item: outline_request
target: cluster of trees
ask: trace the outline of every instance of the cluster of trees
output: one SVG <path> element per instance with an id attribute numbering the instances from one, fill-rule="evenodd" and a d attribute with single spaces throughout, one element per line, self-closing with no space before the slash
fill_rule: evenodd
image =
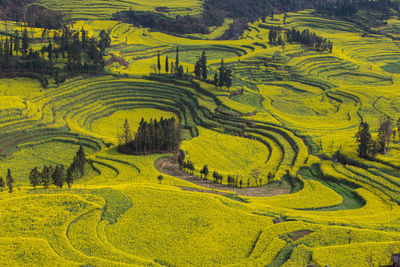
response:
<path id="1" fill-rule="evenodd" d="M 121 11 L 113 14 L 113 18 L 116 20 L 135 25 L 154 29 L 160 31 L 172 33 L 182 34 L 201 33 L 205 34 L 210 33 L 206 21 L 201 18 L 203 17 L 188 16 L 190 15 L 182 16 L 178 15 L 174 18 L 168 17 L 160 13 L 135 11 L 131 8 L 130 10 L 126 11 Z"/>
<path id="2" fill-rule="evenodd" d="M 220 65 L 218 69 L 215 73 L 213 83 L 216 86 L 214 87 L 219 87 L 221 88 L 225 86 L 228 90 L 229 92 L 229 90 L 232 85 L 232 70 L 225 65 L 223 60 L 222 58 Z"/>
<path id="3" fill-rule="evenodd" d="M 176 49 L 176 54 L 175 63 L 171 59 L 171 62 L 168 56 L 167 57 L 166 55 L 164 68 L 166 73 L 170 73 L 169 72 L 179 79 L 183 79 L 185 76 L 183 65 L 180 64 L 179 57 L 179 55 L 180 51 L 178 46 Z M 161 63 L 161 60 L 160 53 L 158 53 L 157 60 L 157 65 L 153 65 L 153 69 L 155 72 L 157 69 L 160 74 L 162 69 Z M 186 77 L 190 76 L 189 75 L 188 72 L 188 68 L 186 71 Z"/>
<path id="4" fill-rule="evenodd" d="M 247 26 L 247 22 L 253 22 L 260 18 L 264 18 L 275 13 L 300 10 L 308 8 L 313 8 L 315 3 L 320 0 L 267 0 L 263 1 L 255 0 L 206 0 L 203 5 L 203 13 L 199 16 L 180 16 L 178 15 L 174 18 L 163 15 L 161 12 L 169 11 L 158 9 L 159 13 L 134 11 L 132 8 L 127 11 L 121 11 L 112 15 L 114 19 L 139 26 L 148 27 L 160 31 L 179 34 L 196 33 L 209 33 L 209 26 L 221 26 L 226 17 L 233 18 L 234 22 L 224 36 L 225 39 L 234 38 L 238 36 Z"/>
<path id="5" fill-rule="evenodd" d="M 201 55 L 195 65 L 194 74 L 197 79 L 201 79 L 207 82 L 212 83 L 217 87 L 224 87 L 229 90 L 232 85 L 232 77 L 233 75 L 232 70 L 225 65 L 222 58 L 220 65 L 215 73 L 213 80 L 208 79 L 207 58 L 205 49 Z M 176 52 L 176 57 L 175 62 L 170 60 L 166 55 L 164 67 L 165 73 L 169 73 L 169 72 L 179 79 L 185 78 L 190 78 L 189 72 L 188 68 L 185 75 L 184 69 L 179 60 L 179 47 L 177 47 Z M 154 69 L 157 68 L 158 72 L 161 73 L 162 67 L 161 58 L 158 52 L 157 61 L 157 65 L 154 65 Z"/>
<path id="6" fill-rule="evenodd" d="M 193 175 L 195 170 L 195 166 L 193 162 L 192 162 L 188 159 L 184 161 L 180 164 L 179 163 L 180 169 L 181 171 L 182 169 L 182 171 L 191 175 Z"/>
<path id="7" fill-rule="evenodd" d="M 298 42 L 308 46 L 309 47 L 314 48 L 321 52 L 325 52 L 326 51 L 331 53 L 333 48 L 333 43 L 329 40 L 318 35 L 313 32 L 311 32 L 307 29 L 300 31 L 295 29 L 291 29 L 287 30 L 279 27 L 275 27 L 270 29 L 268 38 L 270 43 L 276 43 L 284 47 L 285 42 L 287 41 L 291 43 L 294 42 Z M 283 37 L 282 35 L 283 32 Z"/>
<path id="8" fill-rule="evenodd" d="M 48 44 L 43 46 L 40 51 L 35 51 L 31 47 L 35 40 L 29 37 L 27 28 L 21 33 L 16 31 L 0 41 L 0 70 L 3 76 L 15 75 L 26 76 L 39 79 L 46 88 L 49 78 L 54 78 L 55 82 L 59 83 L 63 82 L 66 78 L 75 76 L 84 73 L 99 73 L 104 71 L 105 64 L 103 57 L 105 53 L 105 48 L 110 46 L 111 40 L 109 34 L 102 30 L 98 40 L 94 37 L 89 37 L 87 33 L 83 28 L 81 31 L 72 31 L 66 27 L 61 30 L 61 35 L 56 32 L 52 38 L 48 38 Z"/>
<path id="9" fill-rule="evenodd" d="M 0 187 L 2 191 L 5 187 L 7 185 L 10 194 L 11 193 L 13 192 L 14 184 L 15 181 L 13 177 L 12 176 L 11 171 L 9 168 L 7 171 L 6 181 L 4 181 L 3 177 L 0 177 Z"/>
<path id="10" fill-rule="evenodd" d="M 324 51 L 328 51 L 332 54 L 333 44 L 330 40 L 329 40 L 317 35 L 313 32 L 311 32 L 307 29 L 306 29 L 301 32 L 300 31 L 295 29 L 291 29 L 286 31 L 286 40 L 290 43 L 294 42 L 298 42 L 306 45 L 310 47 L 315 48 L 319 51 L 324 52 Z"/>
<path id="11" fill-rule="evenodd" d="M 315 6 L 315 10 L 319 13 L 320 13 L 331 16 L 351 16 L 355 14 L 358 10 L 358 1 L 352 0 L 354 1 L 342 0 L 338 0 L 334 1 L 318 1 Z"/>
<path id="12" fill-rule="evenodd" d="M 320 0 L 315 2 L 315 10 L 319 13 L 326 15 L 333 16 L 350 17 L 357 13 L 357 11 L 361 9 L 365 9 L 373 11 L 379 11 L 383 13 L 384 18 L 388 18 L 391 12 L 394 11 L 398 13 L 400 9 L 400 4 L 398 1 L 388 0 L 378 0 L 374 1 L 366 0 L 345 0 L 323 1 Z"/>
<path id="13" fill-rule="evenodd" d="M 87 161 L 83 146 L 80 146 L 74 158 L 72 163 L 66 171 L 64 165 L 58 165 L 54 168 L 52 165 L 48 166 L 44 166 L 42 172 L 39 171 L 37 167 L 33 168 L 30 172 L 29 181 L 35 190 L 38 185 L 43 185 L 44 188 L 48 188 L 50 182 L 61 189 L 66 182 L 70 189 L 74 181 L 84 176 L 85 172 L 85 168 Z"/>
<path id="14" fill-rule="evenodd" d="M 181 133 L 180 124 L 176 122 L 175 118 L 166 119 L 162 118 L 159 121 L 151 119 L 150 122 L 146 122 L 143 118 L 139 124 L 138 130 L 133 141 L 132 138 L 132 133 L 128 121 L 126 120 L 123 127 L 122 134 L 118 136 L 120 143 L 118 148 L 121 152 L 129 154 L 136 154 L 143 155 L 141 154 L 170 153 L 177 152 L 179 149 L 181 138 Z"/>
<path id="15" fill-rule="evenodd" d="M 394 143 L 397 132 L 400 140 L 400 118 L 397 122 L 395 126 L 391 120 L 382 121 L 378 130 L 378 135 L 377 140 L 373 140 L 370 131 L 368 122 L 362 122 L 359 127 L 359 130 L 356 135 L 356 140 L 358 144 L 358 148 L 357 151 L 360 158 L 371 160 L 375 158 L 378 153 L 382 154 L 386 154 L 389 150 L 390 142 L 392 138 Z"/>
<path id="16" fill-rule="evenodd" d="M 66 21 L 65 17 L 62 13 L 47 9 L 45 6 L 38 4 L 32 3 L 32 0 L 0 0 L 0 14 L 2 20 L 14 21 L 26 23 L 30 26 L 51 29 L 57 29 L 62 27 Z"/>

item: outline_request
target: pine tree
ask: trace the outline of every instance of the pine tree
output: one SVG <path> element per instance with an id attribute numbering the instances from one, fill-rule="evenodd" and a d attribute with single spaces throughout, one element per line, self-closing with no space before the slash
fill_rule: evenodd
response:
<path id="1" fill-rule="evenodd" d="M 177 75 L 179 79 L 182 79 L 184 75 L 184 70 L 182 65 L 181 64 L 178 68 L 178 70 Z"/>
<path id="2" fill-rule="evenodd" d="M 203 50 L 202 55 L 200 59 L 201 75 L 203 79 L 203 80 L 207 80 L 208 75 L 207 64 L 207 59 L 206 55 L 205 50 Z"/>
<path id="3" fill-rule="evenodd" d="M 82 178 L 83 175 L 84 177 L 85 169 L 85 165 L 87 162 L 87 161 L 83 146 L 81 144 L 76 154 L 74 161 L 76 161 L 76 163 L 74 165 L 79 172 Z"/>
<path id="4" fill-rule="evenodd" d="M 3 191 L 5 187 L 5 182 L 3 178 L 4 177 L 0 177 L 0 185 L 1 191 Z"/>
<path id="5" fill-rule="evenodd" d="M 52 180 L 54 185 L 60 188 L 62 188 L 65 180 L 65 173 L 64 166 L 61 166 L 57 165 L 54 172 L 52 176 Z"/>
<path id="6" fill-rule="evenodd" d="M 399 139 L 399 143 L 400 141 L 400 118 L 399 118 L 396 124 L 397 132 Z"/>
<path id="7" fill-rule="evenodd" d="M 176 67 L 175 73 L 178 73 L 180 64 L 178 63 L 180 63 L 179 60 L 179 47 L 177 47 L 176 52 L 175 69 Z"/>
<path id="8" fill-rule="evenodd" d="M 14 35 L 14 50 L 17 56 L 18 56 L 20 49 L 20 38 L 19 33 L 16 29 Z"/>
<path id="9" fill-rule="evenodd" d="M 86 50 L 88 46 L 86 32 L 82 26 L 81 33 L 81 45 L 84 51 L 85 50 Z"/>
<path id="10" fill-rule="evenodd" d="M 218 83 L 218 87 L 222 87 L 221 88 L 224 86 L 225 82 L 226 67 L 225 67 L 223 59 L 222 59 L 220 64 L 219 71 Z"/>
<path id="11" fill-rule="evenodd" d="M 197 61 L 195 65 L 194 73 L 196 78 L 199 79 L 200 79 L 202 71 L 201 69 L 201 65 L 200 61 Z"/>
<path id="12" fill-rule="evenodd" d="M 27 55 L 29 47 L 29 41 L 28 32 L 26 28 L 23 33 L 22 38 L 21 49 L 22 53 L 24 56 Z"/>
<path id="13" fill-rule="evenodd" d="M 75 174 L 77 169 L 76 168 L 74 163 L 76 162 L 73 162 L 69 168 L 67 170 L 66 181 L 69 188 L 71 188 L 72 185 L 75 179 Z"/>
<path id="14" fill-rule="evenodd" d="M 231 69 L 227 68 L 225 71 L 224 79 L 225 77 L 225 79 L 224 83 L 228 90 L 229 92 L 231 85 L 232 87 L 232 73 Z"/>
<path id="15" fill-rule="evenodd" d="M 213 85 L 214 83 L 215 87 L 218 87 L 219 83 L 219 79 L 218 81 L 219 76 L 217 71 L 215 71 L 213 82 Z"/>
<path id="16" fill-rule="evenodd" d="M 36 190 L 36 186 L 40 184 L 41 180 L 40 174 L 37 168 L 38 167 L 36 167 L 32 169 L 30 173 L 29 179 L 31 184 L 34 188 L 34 190 Z"/>
<path id="17" fill-rule="evenodd" d="M 356 140 L 358 144 L 358 148 L 357 150 L 360 158 L 369 159 L 373 159 L 376 155 L 375 142 L 372 140 L 371 135 L 369 131 L 369 127 L 368 123 L 364 122 L 362 122 L 359 127 L 359 130 L 356 135 Z"/>
<path id="18" fill-rule="evenodd" d="M 389 148 L 390 138 L 393 132 L 393 123 L 388 119 L 380 124 L 380 127 L 378 131 L 378 136 L 379 152 L 383 154 L 385 154 L 387 153 Z"/>
<path id="19" fill-rule="evenodd" d="M 9 169 L 8 169 L 6 178 L 6 182 L 9 189 L 10 194 L 11 193 L 13 192 L 13 188 L 14 180 L 11 174 L 11 170 Z"/>
<path id="20" fill-rule="evenodd" d="M 207 179 L 208 173 L 209 175 L 209 170 L 207 165 L 204 165 L 202 170 L 199 172 L 204 175 L 204 179 Z"/>
<path id="21" fill-rule="evenodd" d="M 45 188 L 49 188 L 48 187 L 50 183 L 50 176 L 51 176 L 50 172 L 50 168 L 46 166 L 43 167 L 42 176 L 42 183 Z"/>

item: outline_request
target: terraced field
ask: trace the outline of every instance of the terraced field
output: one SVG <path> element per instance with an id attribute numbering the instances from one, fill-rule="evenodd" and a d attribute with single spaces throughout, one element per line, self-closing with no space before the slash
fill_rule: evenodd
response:
<path id="1" fill-rule="evenodd" d="M 107 64 L 108 75 L 97 77 L 78 77 L 44 90 L 39 83 L 28 79 L 4 79 L 0 81 L 0 177 L 10 168 L 16 181 L 14 193 L 0 192 L 0 264 L 5 265 L 118 266 L 202 266 L 207 265 L 266 266 L 378 266 L 390 264 L 391 254 L 400 252 L 400 146 L 396 137 L 388 154 L 378 156 L 374 162 L 358 158 L 354 136 L 361 121 L 368 121 L 375 139 L 380 121 L 384 118 L 398 121 L 400 107 L 399 78 L 395 71 L 388 71 L 384 66 L 397 62 L 400 51 L 396 42 L 386 36 L 363 36 L 362 31 L 356 24 L 317 17 L 310 11 L 288 13 L 287 22 L 283 25 L 283 15 L 276 15 L 274 20 L 252 22 L 239 40 L 196 40 L 168 35 L 107 20 L 114 9 L 129 8 L 131 2 L 111 1 L 106 2 L 41 1 L 51 7 L 72 12 L 74 18 L 83 18 L 89 10 L 93 20 L 75 21 L 75 29 L 85 28 L 93 35 L 104 29 L 111 29 L 112 45 L 107 54 L 123 60 Z M 222 185 L 189 182 L 194 177 L 164 174 L 154 164 L 174 155 L 156 155 L 134 156 L 120 154 L 116 148 L 118 131 L 126 118 L 134 131 L 142 117 L 152 119 L 175 117 L 181 122 L 183 140 L 181 147 L 195 165 L 194 175 L 198 177 L 204 164 L 223 175 Z M 173 61 L 177 45 L 181 49 L 180 60 L 192 72 L 193 65 L 204 49 L 208 57 L 209 77 L 213 76 L 222 58 L 234 74 L 232 87 L 229 92 L 199 80 L 177 80 L 169 75 L 153 73 L 159 52 L 163 63 L 167 55 Z M 35 166 L 70 164 L 79 145 L 83 145 L 92 164 L 88 166 L 83 177 L 70 188 L 58 189 L 54 187 L 33 189 L 29 184 L 29 170 Z M 309 29 L 333 41 L 333 53 L 320 53 L 296 43 L 287 43 L 285 48 L 268 43 L 268 30 L 279 25 L 286 28 Z M 228 190 L 228 174 L 241 179 L 243 188 Z M 198 13 L 199 2 L 187 1 L 180 4 L 179 8 L 191 8 Z M 258 197 L 255 190 L 276 191 L 268 197 Z M 160 4 L 155 2 L 134 2 L 146 9 Z M 290 194 L 280 192 L 282 183 L 289 184 Z M 163 174 L 162 182 L 156 178 Z"/>

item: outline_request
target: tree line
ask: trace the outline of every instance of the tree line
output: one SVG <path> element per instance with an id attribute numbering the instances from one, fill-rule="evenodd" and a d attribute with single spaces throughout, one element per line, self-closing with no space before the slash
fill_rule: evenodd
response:
<path id="1" fill-rule="evenodd" d="M 119 136 L 120 143 L 118 150 L 123 153 L 140 155 L 149 154 L 176 153 L 179 149 L 181 138 L 180 124 L 176 122 L 175 118 L 166 119 L 162 118 L 158 121 L 156 119 L 152 119 L 148 122 L 143 119 L 139 122 L 139 126 L 134 138 L 132 139 L 133 134 L 132 133 L 128 122 L 126 119 L 123 127 L 122 132 Z"/>
<path id="2" fill-rule="evenodd" d="M 315 48 L 317 50 L 321 52 L 332 52 L 333 48 L 333 43 L 329 40 L 320 36 L 313 32 L 311 32 L 307 29 L 300 31 L 293 28 L 288 30 L 279 27 L 275 27 L 270 29 L 268 37 L 270 43 L 276 43 L 280 45 L 284 46 L 285 41 L 290 43 L 294 42 L 298 42 L 303 44 L 311 48 Z M 283 37 L 281 36 L 283 32 Z"/>
<path id="3" fill-rule="evenodd" d="M 29 175 L 29 180 L 34 189 L 41 184 L 44 188 L 48 188 L 50 184 L 52 184 L 60 188 L 62 188 L 65 182 L 68 186 L 70 188 L 75 180 L 79 179 L 84 176 L 87 161 L 83 146 L 81 145 L 78 150 L 74 158 L 72 163 L 66 171 L 64 165 L 58 165 L 54 167 L 52 165 L 48 166 L 45 165 L 41 171 L 36 167 L 32 168 Z M 12 176 L 10 168 L 7 171 L 6 180 L 4 181 L 3 177 L 0 177 L 0 187 L 2 191 L 7 184 L 7 186 L 10 194 L 13 192 L 15 179 Z"/>
<path id="4" fill-rule="evenodd" d="M 195 170 L 195 164 L 188 158 L 186 158 L 186 152 L 182 150 L 179 150 L 178 160 L 179 169 L 187 174 L 194 175 Z M 233 187 L 241 187 L 245 186 L 250 187 L 251 185 L 251 181 L 249 177 L 245 182 L 242 177 L 236 175 L 228 174 L 226 178 L 227 185 Z M 218 184 L 223 184 L 224 176 L 220 173 L 215 170 L 211 174 L 213 183 Z M 206 163 L 199 171 L 201 179 L 208 180 L 209 174 L 211 173 L 208 166 Z M 259 171 L 254 170 L 251 175 L 255 180 L 256 186 L 262 186 L 262 178 L 258 179 L 261 174 Z M 270 171 L 266 177 L 269 184 L 273 180 L 274 176 Z"/>
<path id="5" fill-rule="evenodd" d="M 315 4 L 315 8 L 316 12 L 326 15 L 333 16 L 350 17 L 357 13 L 360 9 L 364 9 L 374 11 L 378 11 L 382 12 L 383 18 L 381 19 L 385 19 L 389 18 L 391 12 L 394 11 L 398 13 L 400 9 L 400 4 L 398 1 L 390 0 L 377 0 L 373 1 L 367 0 L 344 0 L 324 1 L 318 0 Z"/>
<path id="6" fill-rule="evenodd" d="M 57 31 L 52 38 L 48 38 L 47 45 L 43 45 L 40 50 L 33 50 L 32 45 L 36 40 L 30 37 L 26 28 L 22 33 L 17 30 L 12 34 L 0 40 L 0 70 L 3 76 L 26 76 L 39 79 L 45 87 L 49 84 L 49 79 L 54 79 L 57 84 L 62 82 L 67 78 L 75 76 L 84 73 L 97 74 L 103 72 L 105 64 L 103 57 L 105 54 L 105 49 L 110 46 L 111 40 L 109 34 L 103 30 L 101 31 L 98 39 L 94 37 L 89 37 L 87 32 L 83 29 L 80 31 L 73 31 L 67 27 L 63 27 L 60 35 Z"/>
<path id="7" fill-rule="evenodd" d="M 190 15 L 182 16 L 178 15 L 174 18 L 170 17 L 160 13 L 148 12 L 140 11 L 136 11 L 131 7 L 130 10 L 124 11 L 120 11 L 113 14 L 113 18 L 116 20 L 131 24 L 136 26 L 140 26 L 164 32 L 180 34 L 184 34 L 199 33 L 206 34 L 210 33 L 208 23 L 199 16 L 188 16 Z"/>
<path id="8" fill-rule="evenodd" d="M 231 69 L 225 65 L 222 58 L 219 68 L 214 72 L 214 77 L 212 80 L 208 79 L 207 57 L 205 49 L 203 50 L 201 55 L 197 61 L 196 60 L 195 67 L 193 73 L 195 78 L 215 85 L 215 87 L 223 88 L 224 87 L 229 90 L 232 85 L 232 79 L 233 73 Z M 164 71 L 168 74 L 169 72 L 177 78 L 181 79 L 184 78 L 191 79 L 192 77 L 187 67 L 186 73 L 185 74 L 184 69 L 179 60 L 180 56 L 180 50 L 177 46 L 176 53 L 175 62 L 170 60 L 168 56 L 165 57 Z M 157 64 L 153 66 L 153 70 L 157 69 L 159 74 L 163 68 L 160 53 L 157 53 Z"/>
<path id="9" fill-rule="evenodd" d="M 42 5 L 33 3 L 32 4 L 33 0 L 0 0 L 0 19 L 7 21 L 15 21 L 27 24 L 30 26 L 35 27 L 51 29 L 58 29 L 62 27 L 67 21 L 65 17 L 62 13 L 55 11 L 49 9 Z"/>
<path id="10" fill-rule="evenodd" d="M 375 158 L 377 154 L 385 154 L 389 151 L 391 139 L 394 143 L 397 134 L 400 144 L 400 118 L 395 125 L 391 120 L 388 119 L 382 122 L 381 121 L 378 131 L 378 135 L 376 140 L 373 139 L 370 130 L 368 122 L 361 122 L 360 126 L 355 138 L 358 145 L 357 151 L 360 158 L 371 160 Z"/>
<path id="11" fill-rule="evenodd" d="M 35 190 L 37 186 L 41 185 L 45 188 L 49 187 L 50 183 L 60 188 L 62 188 L 65 182 L 70 189 L 74 181 L 83 177 L 85 173 L 85 168 L 88 161 L 85 154 L 83 146 L 81 145 L 75 155 L 73 161 L 66 171 L 64 165 L 56 165 L 55 168 L 52 165 L 43 167 L 42 172 L 40 172 L 36 166 L 30 172 L 29 181 Z"/>

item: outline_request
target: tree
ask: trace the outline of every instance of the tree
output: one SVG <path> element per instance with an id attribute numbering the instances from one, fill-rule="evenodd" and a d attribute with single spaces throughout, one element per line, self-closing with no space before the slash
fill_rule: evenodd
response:
<path id="1" fill-rule="evenodd" d="M 218 79 L 219 75 L 218 77 L 218 73 L 219 72 L 215 71 L 213 82 L 213 85 L 214 83 L 215 87 L 218 87 L 219 82 Z"/>
<path id="2" fill-rule="evenodd" d="M 364 122 L 362 122 L 359 127 L 359 130 L 356 135 L 356 140 L 358 144 L 358 149 L 357 149 L 359 157 L 361 158 L 368 159 L 373 159 L 376 155 L 377 154 L 376 147 L 376 143 L 372 140 L 371 135 L 369 131 L 369 127 L 368 123 Z"/>
<path id="3" fill-rule="evenodd" d="M 11 170 L 9 169 L 8 169 L 6 178 L 6 182 L 9 189 L 10 194 L 11 193 L 13 192 L 13 188 L 14 180 L 11 174 Z"/>
<path id="4" fill-rule="evenodd" d="M 71 188 L 72 185 L 75 179 L 76 171 L 74 164 L 74 162 L 67 170 L 66 181 L 69 188 Z"/>
<path id="5" fill-rule="evenodd" d="M 177 75 L 179 79 L 182 79 L 184 75 L 184 69 L 182 65 L 181 64 L 178 68 Z"/>
<path id="6" fill-rule="evenodd" d="M 34 190 L 36 190 L 36 186 L 40 184 L 41 180 L 40 174 L 37 168 L 38 167 L 36 167 L 32 169 L 30 173 L 29 179 L 31 184 L 34 188 Z"/>
<path id="7" fill-rule="evenodd" d="M 205 50 L 203 50 L 200 60 L 201 75 L 203 79 L 203 80 L 207 80 L 208 73 L 207 66 L 207 59 L 206 55 Z"/>
<path id="8" fill-rule="evenodd" d="M 231 85 L 232 87 L 232 73 L 231 69 L 227 68 L 226 71 L 225 76 L 224 74 L 225 78 L 225 83 L 224 81 L 226 88 L 227 86 L 227 88 L 229 92 Z"/>
<path id="9" fill-rule="evenodd" d="M 62 188 L 65 180 L 65 173 L 64 166 L 60 165 L 62 166 L 57 165 L 54 172 L 52 176 L 52 180 L 54 185 L 60 188 Z"/>
<path id="10" fill-rule="evenodd" d="M 26 28 L 25 27 L 24 33 L 23 31 L 22 38 L 21 49 L 22 53 L 24 56 L 28 53 L 29 45 L 29 41 L 28 32 Z"/>
<path id="11" fill-rule="evenodd" d="M 399 137 L 399 143 L 400 141 L 400 118 L 399 118 L 396 124 L 397 132 L 397 133 Z"/>
<path id="12" fill-rule="evenodd" d="M 73 165 L 76 166 L 77 169 L 80 173 L 81 177 L 84 176 L 85 170 L 85 166 L 87 162 L 87 161 L 83 146 L 81 144 L 78 150 L 74 159 Z"/>
<path id="13" fill-rule="evenodd" d="M 165 72 L 168 73 L 169 71 L 169 60 L 168 56 L 166 56 L 165 63 Z"/>
<path id="14" fill-rule="evenodd" d="M 123 131 L 121 135 L 118 135 L 118 137 L 120 145 L 128 144 L 128 143 L 132 141 L 132 134 L 127 118 L 124 123 L 122 131 Z"/>
<path id="15" fill-rule="evenodd" d="M 225 77 L 226 67 L 225 67 L 223 59 L 222 58 L 220 65 L 220 66 L 218 70 L 219 70 L 218 85 L 219 87 L 223 87 L 225 81 Z"/>
<path id="16" fill-rule="evenodd" d="M 157 178 L 160 184 L 161 184 L 162 180 L 163 180 L 163 176 L 161 175 L 160 174 Z"/>
<path id="17" fill-rule="evenodd" d="M 178 73 L 179 67 L 180 66 L 179 61 L 179 47 L 177 47 L 176 49 L 176 53 L 175 68 L 175 73 Z"/>
<path id="18" fill-rule="evenodd" d="M 46 166 L 43 167 L 42 176 L 42 183 L 45 188 L 49 188 L 48 187 L 50 183 L 50 176 L 51 176 L 50 172 L 50 168 Z"/>
<path id="19" fill-rule="evenodd" d="M 3 191 L 5 187 L 5 183 L 3 177 L 0 177 L 0 185 L 1 191 Z"/>
<path id="20" fill-rule="evenodd" d="M 161 63 L 160 58 L 160 54 L 158 51 L 157 62 L 157 67 L 160 74 L 161 71 Z"/>
<path id="21" fill-rule="evenodd" d="M 209 175 L 209 170 L 207 165 L 204 165 L 202 171 L 203 176 L 204 174 L 204 179 L 207 179 L 208 173 Z"/>
<path id="22" fill-rule="evenodd" d="M 103 55 L 104 53 L 106 48 L 110 47 L 111 43 L 111 39 L 109 34 L 104 30 L 101 30 L 100 34 L 99 35 L 100 39 L 99 46 L 102 53 Z"/>
<path id="23" fill-rule="evenodd" d="M 389 148 L 390 138 L 393 132 L 393 124 L 391 120 L 388 119 L 386 120 L 380 124 L 380 127 L 378 131 L 378 138 L 379 152 L 383 154 L 385 154 L 387 153 Z"/>
<path id="24" fill-rule="evenodd" d="M 200 79 L 202 71 L 201 70 L 201 62 L 199 61 L 197 61 L 195 65 L 194 73 L 196 78 L 199 79 Z"/>

